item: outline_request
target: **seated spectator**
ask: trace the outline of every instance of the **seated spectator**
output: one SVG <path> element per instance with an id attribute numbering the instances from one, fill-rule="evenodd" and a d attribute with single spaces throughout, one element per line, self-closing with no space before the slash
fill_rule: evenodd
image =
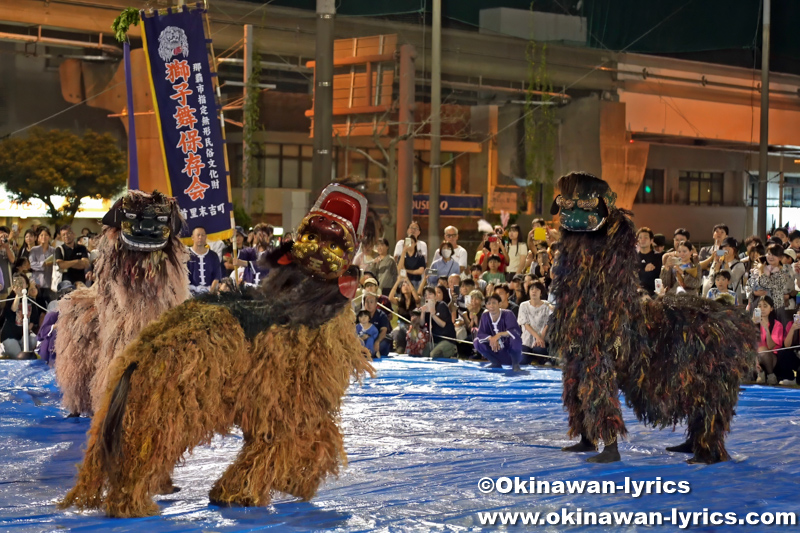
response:
<path id="1" fill-rule="evenodd" d="M 411 320 L 408 329 L 404 331 L 406 338 L 404 344 L 406 347 L 408 355 L 414 357 L 423 357 L 430 341 L 430 336 L 427 330 L 423 325 L 421 321 L 421 312 L 416 309 L 411 312 Z"/>
<path id="2" fill-rule="evenodd" d="M 457 338 L 451 312 L 445 300 L 446 291 L 439 287 L 424 287 L 423 294 L 425 302 L 421 310 L 421 322 L 429 325 L 433 340 L 433 347 L 428 355 L 432 358 L 454 358 L 457 354 L 456 344 L 451 339 Z"/>
<path id="3" fill-rule="evenodd" d="M 737 254 L 738 242 L 733 237 L 727 237 L 722 241 L 720 249 L 715 253 L 710 269 L 708 279 L 703 286 L 703 294 L 707 294 L 713 287 L 716 282 L 716 274 L 721 271 L 725 271 L 729 272 L 730 276 L 728 288 L 737 295 L 737 305 L 744 300 L 745 294 L 744 290 L 746 269 L 743 263 L 739 261 Z"/>
<path id="4" fill-rule="evenodd" d="M 523 286 L 524 285 L 523 281 L 524 277 L 518 274 L 509 282 L 509 287 L 511 291 L 511 295 L 508 300 L 518 305 L 519 305 L 528 299 Z"/>
<path id="5" fill-rule="evenodd" d="M 466 278 L 468 279 L 461 280 L 458 290 L 459 294 L 456 300 L 456 306 L 459 311 L 462 312 L 467 308 L 466 298 L 472 291 L 476 290 L 476 286 L 474 280 L 470 278 Z"/>
<path id="6" fill-rule="evenodd" d="M 363 345 L 368 349 L 371 354 L 375 354 L 375 342 L 377 339 L 379 333 L 376 327 L 370 322 L 371 318 L 370 313 L 366 310 L 361 310 L 357 316 L 358 323 L 356 326 L 356 332 Z"/>
<path id="7" fill-rule="evenodd" d="M 500 308 L 504 310 L 508 310 L 512 312 L 517 318 L 519 310 L 519 306 L 509 300 L 512 293 L 511 289 L 507 283 L 501 283 L 495 286 L 495 292 L 501 299 Z"/>
<path id="8" fill-rule="evenodd" d="M 534 266 L 533 275 L 534 279 L 541 282 L 549 289 L 552 282 L 551 271 L 551 259 L 547 250 L 542 250 L 537 253 L 537 262 L 535 268 Z"/>
<path id="9" fill-rule="evenodd" d="M 776 385 L 778 381 L 774 371 L 777 363 L 778 351 L 784 344 L 785 331 L 783 325 L 777 320 L 773 298 L 767 295 L 762 298 L 757 306 L 761 314 L 755 313 L 753 317 L 753 322 L 760 325 L 760 342 L 757 349 L 758 355 L 758 375 L 756 383 L 763 384 Z"/>
<path id="10" fill-rule="evenodd" d="M 548 320 L 552 311 L 546 300 L 548 296 L 547 290 L 543 283 L 537 281 L 530 286 L 529 293 L 530 299 L 520 305 L 518 318 L 518 322 L 522 329 L 522 335 L 523 351 L 539 355 L 548 355 L 546 338 L 548 326 Z M 549 358 L 535 356 L 531 356 L 531 361 L 541 365 L 548 362 Z"/>
<path id="11" fill-rule="evenodd" d="M 411 312 L 418 308 L 418 297 L 414 289 L 409 280 L 404 277 L 399 277 L 390 291 L 388 298 L 400 318 L 397 323 L 397 327 L 392 332 L 396 352 L 401 354 L 406 352 L 407 326 L 411 319 Z"/>
<path id="12" fill-rule="evenodd" d="M 373 294 L 376 298 L 381 307 L 387 315 L 394 311 L 390 300 L 388 297 L 381 294 L 377 280 L 373 277 L 368 277 L 364 282 L 364 294 Z"/>
<path id="13" fill-rule="evenodd" d="M 789 234 L 788 230 L 782 227 L 777 227 L 773 232 L 772 237 L 776 237 L 780 240 L 780 244 L 784 249 L 789 247 L 790 243 Z"/>
<path id="14" fill-rule="evenodd" d="M 392 257 L 388 255 L 389 245 L 388 239 L 383 238 L 379 238 L 376 245 L 377 255 L 371 262 L 366 265 L 367 269 L 377 276 L 378 286 L 382 295 L 387 296 L 391 290 L 398 278 L 398 271 L 397 264 Z"/>
<path id="15" fill-rule="evenodd" d="M 786 285 L 784 289 L 784 302 L 785 316 L 787 320 L 787 325 L 791 318 L 794 314 L 796 309 L 796 300 L 797 292 L 795 282 L 795 270 L 793 266 L 797 259 L 797 254 L 790 247 L 784 248 L 784 255 L 781 261 L 783 266 L 783 269 L 786 274 Z"/>
<path id="16" fill-rule="evenodd" d="M 208 248 L 206 244 L 206 232 L 204 228 L 198 226 L 193 230 L 192 235 L 193 246 L 189 248 L 190 255 L 187 265 L 189 276 L 189 285 L 190 293 L 194 296 L 209 292 L 216 292 L 220 280 L 223 276 L 221 262 L 219 256 Z"/>
<path id="17" fill-rule="evenodd" d="M 405 247 L 401 249 L 401 255 L 398 264 L 401 275 L 404 270 L 407 278 L 411 283 L 416 291 L 419 289 L 425 269 L 426 263 L 425 257 L 420 250 L 415 236 L 411 234 L 403 241 L 399 241 L 405 243 Z"/>
<path id="18" fill-rule="evenodd" d="M 483 292 L 485 290 L 487 283 L 486 281 L 482 279 L 483 270 L 479 264 L 473 264 L 470 268 L 470 274 L 471 278 L 474 282 L 477 289 Z"/>
<path id="19" fill-rule="evenodd" d="M 790 242 L 790 248 L 794 250 L 796 254 L 800 257 L 800 230 L 793 230 L 789 236 Z"/>
<path id="20" fill-rule="evenodd" d="M 505 276 L 501 271 L 502 260 L 498 255 L 493 255 L 488 258 L 488 270 L 482 274 L 482 280 L 489 284 L 503 283 L 505 280 Z"/>
<path id="21" fill-rule="evenodd" d="M 800 351 L 796 348 L 789 348 L 800 344 L 800 314 L 796 314 L 793 320 L 788 323 L 785 328 L 785 332 L 784 345 L 787 349 L 780 350 L 777 355 L 776 363 L 773 370 L 780 385 L 800 385 Z"/>
<path id="22" fill-rule="evenodd" d="M 737 293 L 728 289 L 731 276 L 729 271 L 719 271 L 714 276 L 715 287 L 709 290 L 705 297 L 715 301 L 720 295 L 730 295 L 734 301 L 734 305 L 738 306 L 739 302 Z"/>
<path id="23" fill-rule="evenodd" d="M 440 256 L 431 266 L 428 277 L 428 285 L 432 286 L 436 284 L 439 279 L 443 279 L 447 280 L 451 274 L 460 275 L 460 266 L 456 260 L 452 257 L 454 249 L 452 245 L 448 242 L 443 242 L 439 248 Z"/>
<path id="24" fill-rule="evenodd" d="M 684 293 L 696 296 L 701 285 L 700 272 L 698 264 L 694 259 L 693 255 L 695 250 L 693 244 L 689 241 L 684 241 L 679 245 L 677 256 L 672 256 L 667 259 L 667 263 L 662 266 L 660 277 L 663 283 L 663 291 L 667 294 L 677 294 Z"/>
<path id="25" fill-rule="evenodd" d="M 500 308 L 501 297 L 495 295 L 489 295 L 486 300 L 486 311 L 481 318 L 479 327 L 474 339 L 473 345 L 476 351 L 490 362 L 489 368 L 500 368 L 504 365 L 511 365 L 513 371 L 521 370 L 520 365 L 525 364 L 522 349 L 521 330 L 513 313 Z"/>
<path id="26" fill-rule="evenodd" d="M 0 339 L 3 345 L 5 355 L 10 358 L 14 358 L 23 351 L 24 347 L 23 311 L 22 292 L 26 287 L 28 291 L 27 297 L 34 301 L 38 294 L 36 285 L 21 274 L 15 274 L 12 279 L 12 289 L 8 297 L 14 299 L 5 303 L 3 314 L 3 325 L 0 331 Z M 38 307 L 28 301 L 28 332 L 29 350 L 34 352 L 36 345 L 36 326 L 39 322 L 40 312 Z"/>
<path id="27" fill-rule="evenodd" d="M 391 323 L 388 317 L 382 310 L 378 309 L 378 305 L 377 295 L 368 292 L 364 298 L 364 309 L 369 313 L 370 321 L 378 331 L 378 335 L 374 342 L 373 357 L 387 357 L 392 347 L 392 339 L 387 337 L 391 329 Z"/>
<path id="28" fill-rule="evenodd" d="M 243 282 L 250 285 L 259 285 L 261 281 L 268 275 L 269 270 L 260 260 L 273 250 L 272 239 L 274 235 L 274 229 L 270 224 L 260 223 L 253 227 L 252 238 L 252 245 L 239 251 L 239 256 L 235 262 L 236 266 L 243 268 L 242 275 Z"/>

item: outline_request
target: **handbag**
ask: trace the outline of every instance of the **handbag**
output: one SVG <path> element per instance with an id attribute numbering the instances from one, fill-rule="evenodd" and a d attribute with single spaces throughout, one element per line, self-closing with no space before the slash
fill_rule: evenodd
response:
<path id="1" fill-rule="evenodd" d="M 58 286 L 61 282 L 63 278 L 63 274 L 58 267 L 54 257 L 52 275 L 50 290 L 57 294 L 58 290 Z M 61 245 L 57 249 L 61 250 L 63 258 L 63 249 Z M 54 254 L 55 257 L 55 251 Z"/>

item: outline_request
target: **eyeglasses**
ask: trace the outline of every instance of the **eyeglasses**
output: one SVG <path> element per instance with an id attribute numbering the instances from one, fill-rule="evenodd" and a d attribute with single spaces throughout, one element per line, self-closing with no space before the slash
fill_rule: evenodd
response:
<path id="1" fill-rule="evenodd" d="M 457 234 L 446 234 L 443 236 L 448 237 L 456 237 L 459 235 Z"/>

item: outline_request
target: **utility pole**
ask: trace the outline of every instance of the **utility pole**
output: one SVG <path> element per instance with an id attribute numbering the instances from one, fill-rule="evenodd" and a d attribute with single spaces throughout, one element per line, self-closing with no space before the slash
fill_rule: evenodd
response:
<path id="1" fill-rule="evenodd" d="M 432 57 L 431 80 L 431 138 L 430 171 L 429 218 L 429 230 L 428 245 L 431 250 L 438 247 L 441 239 L 440 230 L 440 187 L 441 165 L 441 0 L 433 0 L 432 35 L 431 47 Z"/>
<path id="2" fill-rule="evenodd" d="M 762 33 L 761 93 L 759 171 L 759 187 L 757 229 L 757 234 L 764 239 L 767 234 L 767 201 L 768 179 L 768 139 L 769 117 L 769 63 L 770 41 L 770 0 L 763 0 Z"/>
<path id="3" fill-rule="evenodd" d="M 316 0 L 316 42 L 314 80 L 314 129 L 313 133 L 314 141 L 314 150 L 312 162 L 312 201 L 316 199 L 324 187 L 332 180 L 332 127 L 333 105 L 333 63 L 335 0 Z"/>
<path id="4" fill-rule="evenodd" d="M 248 143 L 248 132 L 252 132 L 256 129 L 253 123 L 254 118 L 250 112 L 253 98 L 257 98 L 259 80 L 255 80 L 251 88 L 251 78 L 253 70 L 253 25 L 246 24 L 244 28 L 243 105 L 243 154 L 241 184 L 242 190 L 242 203 L 244 211 L 249 213 L 251 208 L 250 201 L 250 190 L 252 185 L 250 181 L 252 160 L 251 153 L 253 147 Z"/>

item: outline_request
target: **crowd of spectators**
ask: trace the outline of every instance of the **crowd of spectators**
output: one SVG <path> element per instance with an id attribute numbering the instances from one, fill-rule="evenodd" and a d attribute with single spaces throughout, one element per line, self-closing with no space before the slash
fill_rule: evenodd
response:
<path id="1" fill-rule="evenodd" d="M 491 366 L 510 365 L 514 371 L 527 364 L 558 364 L 548 350 L 548 319 L 553 309 L 551 267 L 558 255 L 558 231 L 548 228 L 543 219 L 535 219 L 527 233 L 517 223 L 482 233 L 474 253 L 459 244 L 459 229 L 451 225 L 444 229 L 442 244 L 430 254 L 417 222 L 411 223 L 390 254 L 391 242 L 381 237 L 372 250 L 360 249 L 355 261 L 363 273 L 354 306 L 358 314 L 356 327 L 360 339 L 375 357 L 388 357 L 392 352 L 417 356 L 487 360 Z M 685 227 L 675 229 L 670 247 L 666 237 L 643 227 L 638 229 L 636 249 L 642 293 L 654 299 L 670 295 L 696 295 L 744 308 L 761 330 L 759 362 L 754 376 L 758 383 L 787 385 L 798 383 L 800 324 L 797 299 L 800 286 L 800 231 L 778 228 L 767 241 L 752 235 L 740 244 L 724 223 L 713 226 L 708 246 L 696 247 Z M 14 356 L 24 348 L 20 297 L 24 288 L 35 305 L 29 306 L 30 346 L 38 344 L 41 356 L 51 358 L 57 301 L 71 290 L 93 283 L 92 267 L 99 238 L 85 227 L 78 238 L 70 226 L 59 227 L 55 236 L 47 226 L 36 225 L 19 233 L 16 227 L 0 226 L 0 299 L 6 300 L 0 320 L 0 338 L 6 356 Z M 189 248 L 189 282 L 192 295 L 229 289 L 237 282 L 256 285 L 270 272 L 258 260 L 281 242 L 269 224 L 259 224 L 247 231 L 237 226 L 233 243 L 209 240 L 203 228 L 195 228 Z"/>

